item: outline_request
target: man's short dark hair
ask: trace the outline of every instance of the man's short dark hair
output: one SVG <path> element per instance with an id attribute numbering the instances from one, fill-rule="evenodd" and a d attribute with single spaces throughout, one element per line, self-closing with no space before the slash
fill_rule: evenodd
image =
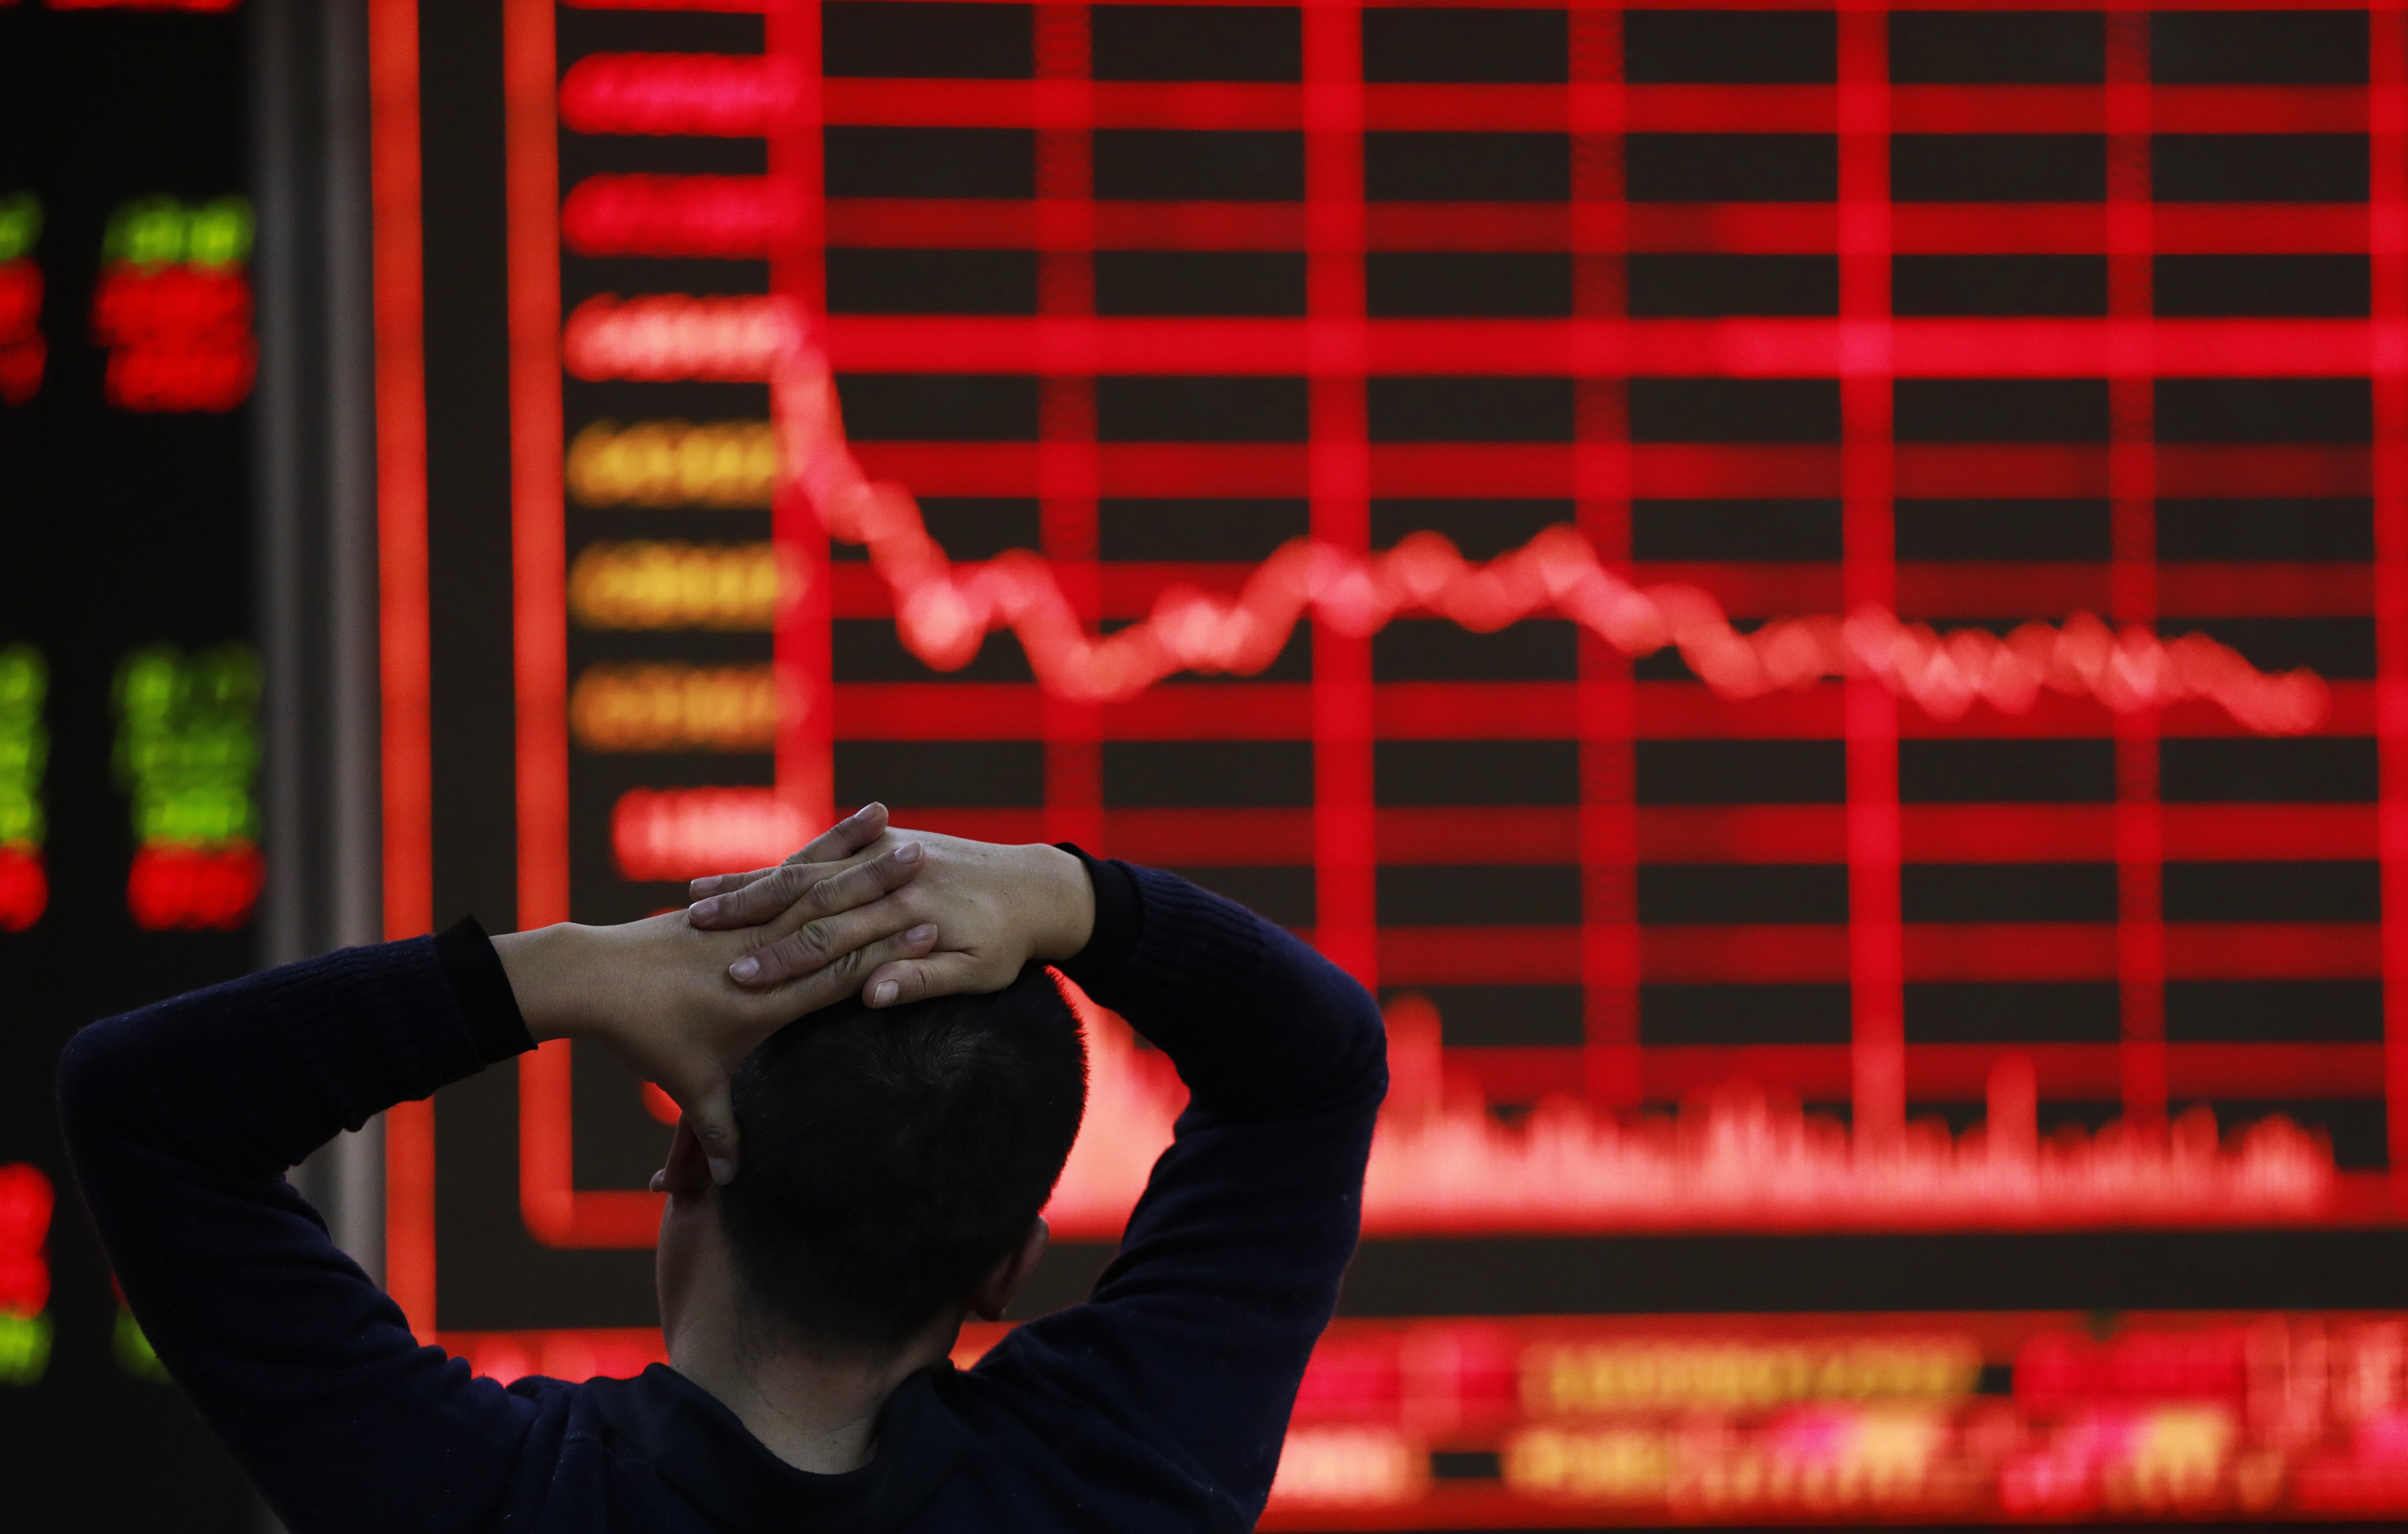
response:
<path id="1" fill-rule="evenodd" d="M 1019 1244 L 1049 1197 L 1077 1135 L 1086 1095 L 1086 1053 L 1078 1022 L 1048 970 L 1030 963 L 1009 987 L 992 994 L 950 996 L 872 1011 L 854 997 L 797 1020 L 752 1053 L 733 1076 L 733 1104 L 743 1145 L 738 1176 L 720 1193 L 723 1224 L 752 1313 L 810 1348 L 840 1355 L 884 1355 L 902 1345 L 943 1307 L 961 1301 Z"/>

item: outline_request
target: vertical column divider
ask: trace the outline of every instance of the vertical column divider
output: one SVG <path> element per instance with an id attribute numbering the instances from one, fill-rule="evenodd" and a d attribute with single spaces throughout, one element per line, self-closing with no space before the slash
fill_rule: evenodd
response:
<path id="1" fill-rule="evenodd" d="M 1893 609 L 1896 601 L 1894 390 L 1890 306 L 1889 100 L 1886 6 L 1842 8 L 1837 17 L 1838 249 L 1841 286 L 1842 588 L 1846 609 Z M 1843 683 L 1853 1122 L 1860 1146 L 1892 1146 L 1903 1131 L 1906 1098 L 1898 754 L 1899 702 L 1878 681 L 1855 677 Z"/>
<path id="2" fill-rule="evenodd" d="M 2377 661 L 2376 707 L 2379 762 L 2378 832 L 2387 1157 L 2396 1212 L 2408 1212 L 2408 16 L 2394 7 L 2370 15 L 2370 240 L 2372 341 L 2371 361 L 2373 416 L 2373 610 Z"/>
<path id="3" fill-rule="evenodd" d="M 1576 389 L 1574 488 L 1577 523 L 1607 567 L 1627 577 L 1631 554 L 1627 265 L 1627 233 L 1622 12 L 1587 7 L 1569 12 L 1568 128 L 1571 135 L 1574 372 Z M 1639 991 L 1641 977 L 1637 908 L 1636 692 L 1631 661 L 1585 628 L 1577 638 L 1584 1088 L 1587 1100 L 1598 1108 L 1638 1108 L 1644 1098 Z"/>
<path id="4" fill-rule="evenodd" d="M 2111 612 L 2117 625 L 2153 626 L 2157 612 L 2156 461 L 2154 425 L 2152 110 L 2149 12 L 2127 10 L 2107 13 L 2104 99 L 2107 163 L 2106 249 L 2110 335 L 2108 478 L 2111 515 Z M 2165 944 L 2162 898 L 2163 824 L 2159 796 L 2159 721 L 2156 709 L 2114 710 L 2120 1095 L 2126 1119 L 2138 1125 L 2154 1125 L 2165 1118 L 2168 1090 L 2164 1023 Z"/>
<path id="5" fill-rule="evenodd" d="M 774 638 L 773 673 L 779 700 L 774 778 L 781 809 L 807 838 L 830 822 L 834 804 L 832 647 L 829 538 L 799 480 L 782 478 L 773 504 L 772 537 L 780 557 L 781 596 Z M 793 232 L 770 265 L 770 289 L 802 311 L 811 346 L 825 348 L 825 231 L 822 31 L 819 0 L 769 0 L 765 25 L 765 53 L 793 61 L 801 89 L 785 123 L 768 137 L 767 160 L 774 193 L 786 199 L 794 213 Z M 782 418 L 773 396 L 772 418 Z"/>
<path id="6" fill-rule="evenodd" d="M 1353 4 L 1311 5 L 1302 9 L 1310 423 L 1307 468 L 1312 537 L 1323 544 L 1357 555 L 1369 552 L 1371 478 L 1366 378 L 1364 148 L 1360 7 Z M 1316 941 L 1324 953 L 1369 987 L 1377 982 L 1376 867 L 1371 646 L 1368 636 L 1341 634 L 1316 617 L 1312 633 Z"/>
<path id="7" fill-rule="evenodd" d="M 1037 115 L 1036 218 L 1039 269 L 1038 307 L 1044 324 L 1083 336 L 1085 343 L 1049 351 L 1040 379 L 1039 474 L 1041 546 L 1078 617 L 1092 629 L 1101 617 L 1098 540 L 1099 460 L 1092 319 L 1095 311 L 1094 95 L 1092 81 L 1092 12 L 1086 4 L 1041 4 L 1033 10 Z M 1044 835 L 1048 840 L 1075 840 L 1098 853 L 1104 849 L 1100 707 L 1044 693 L 1039 707 L 1044 759 Z"/>

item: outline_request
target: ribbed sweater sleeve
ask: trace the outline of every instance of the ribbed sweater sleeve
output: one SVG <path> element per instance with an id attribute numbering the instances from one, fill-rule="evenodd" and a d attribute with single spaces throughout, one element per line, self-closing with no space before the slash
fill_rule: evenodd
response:
<path id="1" fill-rule="evenodd" d="M 59 1107 L 73 1166 L 129 1306 L 168 1369 L 295 1534 L 332 1529 L 430 1533 L 480 1527 L 502 1492 L 523 1432 L 528 1404 L 414 1340 L 399 1310 L 329 1240 L 322 1222 L 282 1175 L 336 1133 L 480 1069 L 511 1037 L 494 1018 L 481 1039 L 462 1007 L 438 946 L 499 966 L 481 932 L 348 950 L 197 992 L 91 1025 L 68 1043 L 58 1072 Z"/>
<path id="2" fill-rule="evenodd" d="M 1090 1302 L 1021 1328 L 989 1356 L 995 1376 L 1058 1395 L 1164 1451 L 1180 1476 L 1209 1491 L 1231 1527 L 1250 1527 L 1264 1505 L 1304 1364 L 1329 1317 L 1358 1232 L 1362 1184 L 1376 1112 L 1385 1092 L 1384 1025 L 1364 988 L 1301 941 L 1242 908 L 1163 871 L 1114 864 L 1129 877 L 1140 911 L 1136 935 L 1117 963 L 1092 944 L 1065 972 L 1169 1056 L 1190 1091 L 1190 1101 Z"/>

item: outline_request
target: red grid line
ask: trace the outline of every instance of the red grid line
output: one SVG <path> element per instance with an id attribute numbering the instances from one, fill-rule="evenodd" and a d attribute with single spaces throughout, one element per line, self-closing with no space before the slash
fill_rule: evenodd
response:
<path id="1" fill-rule="evenodd" d="M 1831 85 L 1634 85 L 1583 79 L 1567 84 L 1365 83 L 1366 129 L 1551 132 L 1617 135 L 1621 130 L 1587 124 L 1622 121 L 1632 133 L 1829 133 L 1836 122 L 1837 90 Z M 1303 87 L 1285 83 L 1093 81 L 1092 121 L 1082 104 L 1086 93 L 1054 80 L 947 80 L 848 78 L 826 82 L 827 122 L 841 125 L 1035 128 L 1298 129 L 1303 123 Z M 2101 133 L 2108 120 L 2105 86 L 2053 85 L 1938 86 L 1893 85 L 1892 127 L 1898 133 Z M 2161 133 L 2361 133 L 2368 127 L 2369 92 L 2361 86 L 2157 86 L 2154 131 Z M 1616 13 L 1573 10 L 1573 17 Z"/>
<path id="2" fill-rule="evenodd" d="M 2158 722 L 2152 710 L 2118 716 L 2115 726 L 2118 979 L 2122 1041 L 2122 1099 L 2127 1118 L 2154 1127 L 2166 1112 L 2162 875 L 2163 829 L 2158 803 Z M 2138 12 L 2114 11 L 2106 17 L 2108 223 L 2107 284 L 2111 322 L 2145 320 L 2154 309 L 2151 89 L 2149 18 Z M 2110 383 L 2111 610 L 2116 623 L 2152 624 L 2157 619 L 2154 355 L 2117 357 Z"/>
<path id="3" fill-rule="evenodd" d="M 1838 18 L 1840 301 L 1845 337 L 1841 478 L 1844 608 L 1895 607 L 1896 586 L 1893 496 L 1898 491 L 1893 434 L 1889 160 L 1890 137 L 1886 14 L 1854 10 Z M 1903 979 L 1906 962 L 1900 915 L 1898 699 L 1886 690 L 1856 679 L 1844 685 L 1846 769 L 1853 1124 L 1875 1146 L 1894 1140 L 1903 1130 L 1905 1109 Z"/>
<path id="4" fill-rule="evenodd" d="M 1312 535 L 1336 548 L 1357 553 L 1369 550 L 1371 475 L 1365 361 L 1353 335 L 1365 308 L 1363 99 L 1360 16 L 1353 6 L 1312 7 L 1304 14 L 1307 306 L 1313 322 L 1343 321 L 1345 329 L 1316 335 L 1312 355 L 1311 442 L 1306 452 Z M 1371 651 L 1369 636 L 1346 636 L 1317 623 L 1312 633 L 1315 903 L 1322 952 L 1367 985 L 1377 983 L 1383 956 L 1378 942 L 1373 792 Z"/>
<path id="5" fill-rule="evenodd" d="M 2106 248 L 2105 205 L 2088 203 L 1907 204 L 1893 208 L 1896 253 L 2099 253 Z M 1829 202 L 1698 203 L 1628 204 L 1628 249 L 1634 252 L 1831 253 L 1837 247 L 1838 208 Z M 2357 253 L 2366 250 L 2368 211 L 2363 204 L 2168 204 L 2157 208 L 2157 253 Z M 1372 251 L 1564 251 L 1587 210 L 1557 204 L 1459 202 L 1369 204 L 1365 210 L 1365 249 Z M 980 199 L 838 197 L 827 202 L 831 243 L 852 247 L 1037 248 L 1039 210 L 1029 203 Z M 1132 201 L 1097 204 L 1095 213 L 1098 249 L 1299 250 L 1304 244 L 1305 206 L 1291 202 Z"/>
<path id="6" fill-rule="evenodd" d="M 2373 469 L 2377 674 L 2376 718 L 2380 739 L 2380 820 L 2382 926 L 2388 1156 L 2395 1190 L 2408 1190 L 2408 349 L 2394 341 L 2378 350 L 2372 378 L 2375 439 Z M 2408 24 L 2396 10 L 2376 13 L 2370 22 L 2370 250 L 2374 315 L 2394 324 L 2408 315 Z"/>

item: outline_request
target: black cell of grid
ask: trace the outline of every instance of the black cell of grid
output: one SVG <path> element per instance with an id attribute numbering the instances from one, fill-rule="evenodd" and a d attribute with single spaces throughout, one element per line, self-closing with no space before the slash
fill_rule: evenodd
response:
<path id="1" fill-rule="evenodd" d="M 2113 554 L 2110 504 L 2100 499 L 1902 499 L 1896 503 L 1894 517 L 1896 555 L 1899 559 L 1946 561 L 1973 560 L 2068 561 L 2106 560 Z"/>
<path id="2" fill-rule="evenodd" d="M 1200 886 L 1240 904 L 1268 920 L 1290 927 L 1311 927 L 1316 923 L 1316 870 L 1309 866 L 1178 867 L 1168 869 Z"/>
<path id="3" fill-rule="evenodd" d="M 2371 272 L 2369 257 L 2350 254 L 2304 255 L 2161 255 L 2155 257 L 2153 287 L 2155 313 L 2167 317 L 2233 316 L 2352 317 L 2370 313 Z"/>
<path id="4" fill-rule="evenodd" d="M 2299 498 L 2160 499 L 2156 508 L 2157 550 L 2159 559 L 2214 561 L 2366 561 L 2373 557 L 2372 500 L 2362 497 Z"/>
<path id="5" fill-rule="evenodd" d="M 1205 741 L 1108 741 L 1103 746 L 1104 802 L 1112 808 L 1243 807 L 1252 808 L 1305 806 L 1313 802 L 1312 748 L 1311 742 L 1209 740 Z"/>
<path id="6" fill-rule="evenodd" d="M 1091 8 L 1093 75 L 1097 79 L 1279 81 L 1301 79 L 1301 17 L 1297 8 L 1244 6 L 1204 6 L 1099 5 Z"/>
<path id="7" fill-rule="evenodd" d="M 1836 79 L 1836 23 L 1831 12 L 1724 11 L 1632 9 L 1624 13 L 1624 75 L 1630 83 L 1824 83 Z"/>
<path id="8" fill-rule="evenodd" d="M 1901 255 L 1892 258 L 1892 311 L 1899 316 L 1979 315 L 1984 316 L 2100 315 L 2107 309 L 2107 269 L 2105 257 L 2082 255 Z"/>
<path id="9" fill-rule="evenodd" d="M 829 196 L 990 199 L 1025 199 L 1034 195 L 1034 136 L 1028 129 L 830 126 L 824 130 L 825 187 Z"/>
<path id="10" fill-rule="evenodd" d="M 1636 378 L 1628 381 L 1629 436 L 1634 442 L 1837 442 L 1841 436 L 1840 389 L 1837 380 L 1812 379 Z"/>
<path id="11" fill-rule="evenodd" d="M 2186 378 L 2157 380 L 2155 393 L 2156 434 L 2162 442 L 2366 442 L 2372 438 L 2372 387 L 2365 378 Z"/>
<path id="12" fill-rule="evenodd" d="M 2162 868 L 2162 914 L 2168 922 L 2373 922 L 2381 920 L 2380 865 L 2372 860 L 2321 860 L 2317 861 L 2168 862 Z"/>
<path id="13" fill-rule="evenodd" d="M 1103 441 L 1234 441 L 1302 442 L 1308 438 L 1309 412 L 1307 380 L 1288 378 L 1129 376 L 1098 378 L 1096 382 L 1097 437 Z"/>
<path id="14" fill-rule="evenodd" d="M 2361 84 L 2368 79 L 2369 44 L 2367 18 L 2360 9 L 2241 12 L 2182 11 L 2155 13 L 2150 21 L 2150 75 L 2157 85 L 2265 84 L 2284 85 Z"/>
<path id="15" fill-rule="evenodd" d="M 984 560 L 1010 549 L 1036 549 L 1040 536 L 1039 505 L 1036 499 L 1024 497 L 924 497 L 919 502 L 924 527 L 950 557 L 956 560 Z"/>
<path id="16" fill-rule="evenodd" d="M 1269 130 L 1221 131 L 1101 129 L 1093 136 L 1094 193 L 1098 200 L 1222 200 L 1297 201 L 1304 195 L 1303 141 L 1300 134 Z"/>
<path id="17" fill-rule="evenodd" d="M 593 52 L 695 50 L 760 53 L 764 50 L 766 27 L 763 15 L 723 12 L 677 12 L 563 7 L 558 17 L 557 46 L 560 60 L 565 64 Z"/>
<path id="18" fill-rule="evenodd" d="M 1310 504 L 1300 499 L 1108 498 L 1099 503 L 1099 555 L 1106 560 L 1148 561 L 1261 562 L 1283 543 L 1310 533 Z"/>
<path id="19" fill-rule="evenodd" d="M 1576 925 L 1582 921 L 1582 868 L 1575 865 L 1444 866 L 1392 865 L 1380 867 L 1376 878 L 1377 920 L 1383 925 Z"/>
<path id="20" fill-rule="evenodd" d="M 1900 869 L 1901 918 L 1906 921 L 1939 923 L 2105 922 L 2117 918 L 2116 868 L 2112 863 L 2018 863 L 2014 864 L 1906 864 Z"/>
<path id="21" fill-rule="evenodd" d="M 1373 317 L 1558 317 L 1572 313 L 1572 265 L 1569 254 L 1543 252 L 1371 252 L 1365 257 L 1366 309 Z"/>
<path id="22" fill-rule="evenodd" d="M 1468 559 L 1489 560 L 1526 543 L 1547 526 L 1573 523 L 1576 515 L 1572 502 L 1548 499 L 1373 499 L 1370 508 L 1370 542 L 1374 548 L 1389 548 L 1416 531 L 1435 531 L 1448 538 Z"/>
<path id="23" fill-rule="evenodd" d="M 1833 255 L 1638 254 L 1627 257 L 1627 310 L 1633 318 L 1713 317 L 1742 315 L 1829 315 L 1838 312 L 1838 260 Z"/>
<path id="24" fill-rule="evenodd" d="M 1041 806 L 1043 799 L 1043 748 L 1041 742 L 1026 741 L 838 741 L 834 747 L 835 792 L 838 801 L 853 805 L 878 799 L 898 808 L 1010 808 Z"/>
<path id="25" fill-rule="evenodd" d="M 1846 984 L 1792 982 L 1762 984 L 1687 983 L 1643 983 L 1640 988 L 1640 1039 L 1646 1046 L 1799 1044 L 1845 1044 L 1851 1037 L 1851 996 Z"/>
<path id="26" fill-rule="evenodd" d="M 1008 632 L 988 634 L 972 660 L 965 667 L 939 673 L 904 647 L 892 619 L 838 619 L 831 622 L 831 680 L 839 683 L 935 682 L 939 681 L 1029 682 L 1034 676 L 1016 637 Z"/>
<path id="27" fill-rule="evenodd" d="M 2371 978 L 2275 981 L 2168 981 L 2164 990 L 2164 1024 L 2167 1039 L 2177 1042 L 2380 1043 L 2385 1034 L 2383 982 Z"/>
<path id="28" fill-rule="evenodd" d="M 1373 7 L 1362 10 L 1362 78 L 1373 82 L 1553 82 L 1567 79 L 1569 52 L 1566 16 L 1561 10 L 1471 8 Z"/>
<path id="29" fill-rule="evenodd" d="M 2313 134 L 2265 134 L 2258 135 L 2157 135 L 2152 143 L 2152 191 L 2157 201 L 2171 203 L 2271 202 L 2349 202 L 2366 199 L 2369 182 L 2368 140 L 2361 135 Z"/>
<path id="30" fill-rule="evenodd" d="M 1848 917 L 1848 868 L 1843 865 L 1796 864 L 1641 865 L 1637 870 L 1638 914 L 1641 925 L 1784 925 L 1844 923 Z"/>
<path id="31" fill-rule="evenodd" d="M 822 8 L 822 72 L 832 77 L 991 79 L 1027 78 L 1033 73 L 1031 7 L 1019 4 L 943 3 L 906 6 L 875 0 L 829 0 Z"/>
<path id="32" fill-rule="evenodd" d="M 2372 803 L 2377 799 L 2378 770 L 2375 742 L 2370 738 L 2168 738 L 2159 747 L 2159 796 L 2167 802 Z"/>
<path id="33" fill-rule="evenodd" d="M 1526 620 L 1487 634 L 1470 632 L 1449 621 L 1416 619 L 1395 621 L 1372 638 L 1373 677 L 1378 682 L 1509 681 L 1569 681 L 1578 679 L 1577 630 L 1570 622 L 1559 620 Z"/>
<path id="34" fill-rule="evenodd" d="M 1640 804 L 1694 804 L 1842 803 L 1846 797 L 1845 747 L 1842 742 L 1816 740 L 1641 740 L 1636 742 L 1636 798 Z"/>
<path id="35" fill-rule="evenodd" d="M 1631 557 L 1646 561 L 1734 560 L 1775 562 L 1837 561 L 1844 555 L 1841 505 L 1837 500 L 1716 499 L 1713 500 L 1634 500 L 1631 506 Z"/>
<path id="36" fill-rule="evenodd" d="M 2332 1099 L 2216 1099 L 2207 1103 L 2220 1127 L 2229 1131 L 2280 1115 L 2310 1130 L 2321 1130 L 2330 1142 L 2335 1168 L 2346 1171 L 2378 1170 L 2388 1167 L 2388 1134 L 2386 1103 L 2378 1094 L 2362 1097 Z M 2178 1113 L 2193 1105 L 2186 1101 L 2170 1104 L 2170 1112 Z M 2370 1095 L 2380 1090 L 2370 1084 Z"/>
<path id="37" fill-rule="evenodd" d="M 2076 202 L 2102 200 L 2106 190 L 2104 137 L 2095 134 L 1899 134 L 1891 138 L 1891 190 L 1897 202 Z"/>
<path id="38" fill-rule="evenodd" d="M 1902 84 L 2086 84 L 2104 79 L 2104 20 L 2098 12 L 2058 12 L 1897 10 L 1889 14 L 1888 57 L 1891 80 Z"/>
<path id="39" fill-rule="evenodd" d="M 1979 740 L 1909 739 L 1899 742 L 1899 781 L 1901 803 L 2068 803 L 2110 802 L 2115 797 L 2114 748 L 2111 739 Z"/>
<path id="40" fill-rule="evenodd" d="M 1503 1475 L 1501 1455 L 1495 1450 L 1433 1450 L 1429 1455 L 1429 1472 L 1433 1480 L 1454 1481 L 1501 1480 Z"/>
<path id="41" fill-rule="evenodd" d="M 2372 617 L 2326 617 L 2300 618 L 2204 618 L 2162 620 L 2158 626 L 2164 633 L 2200 631 L 2236 650 L 2261 670 L 2286 670 L 2305 666 L 2329 680 L 2367 680 L 2376 676 L 2374 627 Z"/>
<path id="42" fill-rule="evenodd" d="M 2103 442 L 2110 435 L 2107 382 L 2100 379 L 1902 379 L 1895 381 L 1894 433 L 1899 442 Z"/>
<path id="43" fill-rule="evenodd" d="M 1034 440 L 1038 434 L 1038 381 L 1030 377 L 983 375 L 849 374 L 838 378 L 846 428 L 853 438 L 866 440 Z"/>
<path id="44" fill-rule="evenodd" d="M 1368 201 L 1560 202 L 1570 197 L 1570 140 L 1566 135 L 1546 133 L 1421 132 L 1373 131 L 1364 134 L 1365 193 Z"/>
<path id="45" fill-rule="evenodd" d="M 938 314 L 959 313 L 1024 315 L 1036 313 L 1037 266 L 1035 251 L 952 250 L 834 248 L 826 252 L 827 305 L 831 313 Z"/>
<path id="46" fill-rule="evenodd" d="M 1480 985 L 1418 987 L 1412 992 L 1429 1000 L 1439 1012 L 1443 1044 L 1449 1047 L 1498 1047 L 1575 1046 L 1585 1041 L 1584 992 L 1576 985 Z M 1391 1002 L 1404 992 L 1391 992 L 1384 999 Z"/>
<path id="47" fill-rule="evenodd" d="M 1634 134 L 1626 138 L 1626 183 L 1627 199 L 1637 202 L 1831 201 L 1838 195 L 1837 139 L 1828 135 L 1773 134 Z"/>
<path id="48" fill-rule="evenodd" d="M 1306 262 L 1301 251 L 1109 251 L 1096 252 L 1095 259 L 1096 312 L 1105 315 L 1294 316 L 1306 312 Z"/>
<path id="49" fill-rule="evenodd" d="M 1911 1044 L 2007 1043 L 2022 1044 L 2113 1042 L 2121 1035 L 2120 991 L 2114 982 L 1911 982 L 1904 987 L 1904 1032 Z"/>
<path id="50" fill-rule="evenodd" d="M 1572 440 L 1574 430 L 1574 389 L 1570 379 L 1475 377 L 1465 378 L 1386 377 L 1367 381 L 1369 437 L 1374 442 L 1459 441 L 1514 442 L 1561 442 Z"/>
<path id="51" fill-rule="evenodd" d="M 1571 741 L 1482 740 L 1433 741 L 1375 741 L 1373 749 L 1376 802 L 1384 806 L 1573 805 L 1579 801 L 1578 745 Z"/>
<path id="52" fill-rule="evenodd" d="M 562 136 L 558 166 L 563 185 L 573 185 L 594 173 L 639 173 L 667 175 L 763 175 L 768 168 L 766 138 L 636 135 L 603 136 L 574 134 Z"/>

